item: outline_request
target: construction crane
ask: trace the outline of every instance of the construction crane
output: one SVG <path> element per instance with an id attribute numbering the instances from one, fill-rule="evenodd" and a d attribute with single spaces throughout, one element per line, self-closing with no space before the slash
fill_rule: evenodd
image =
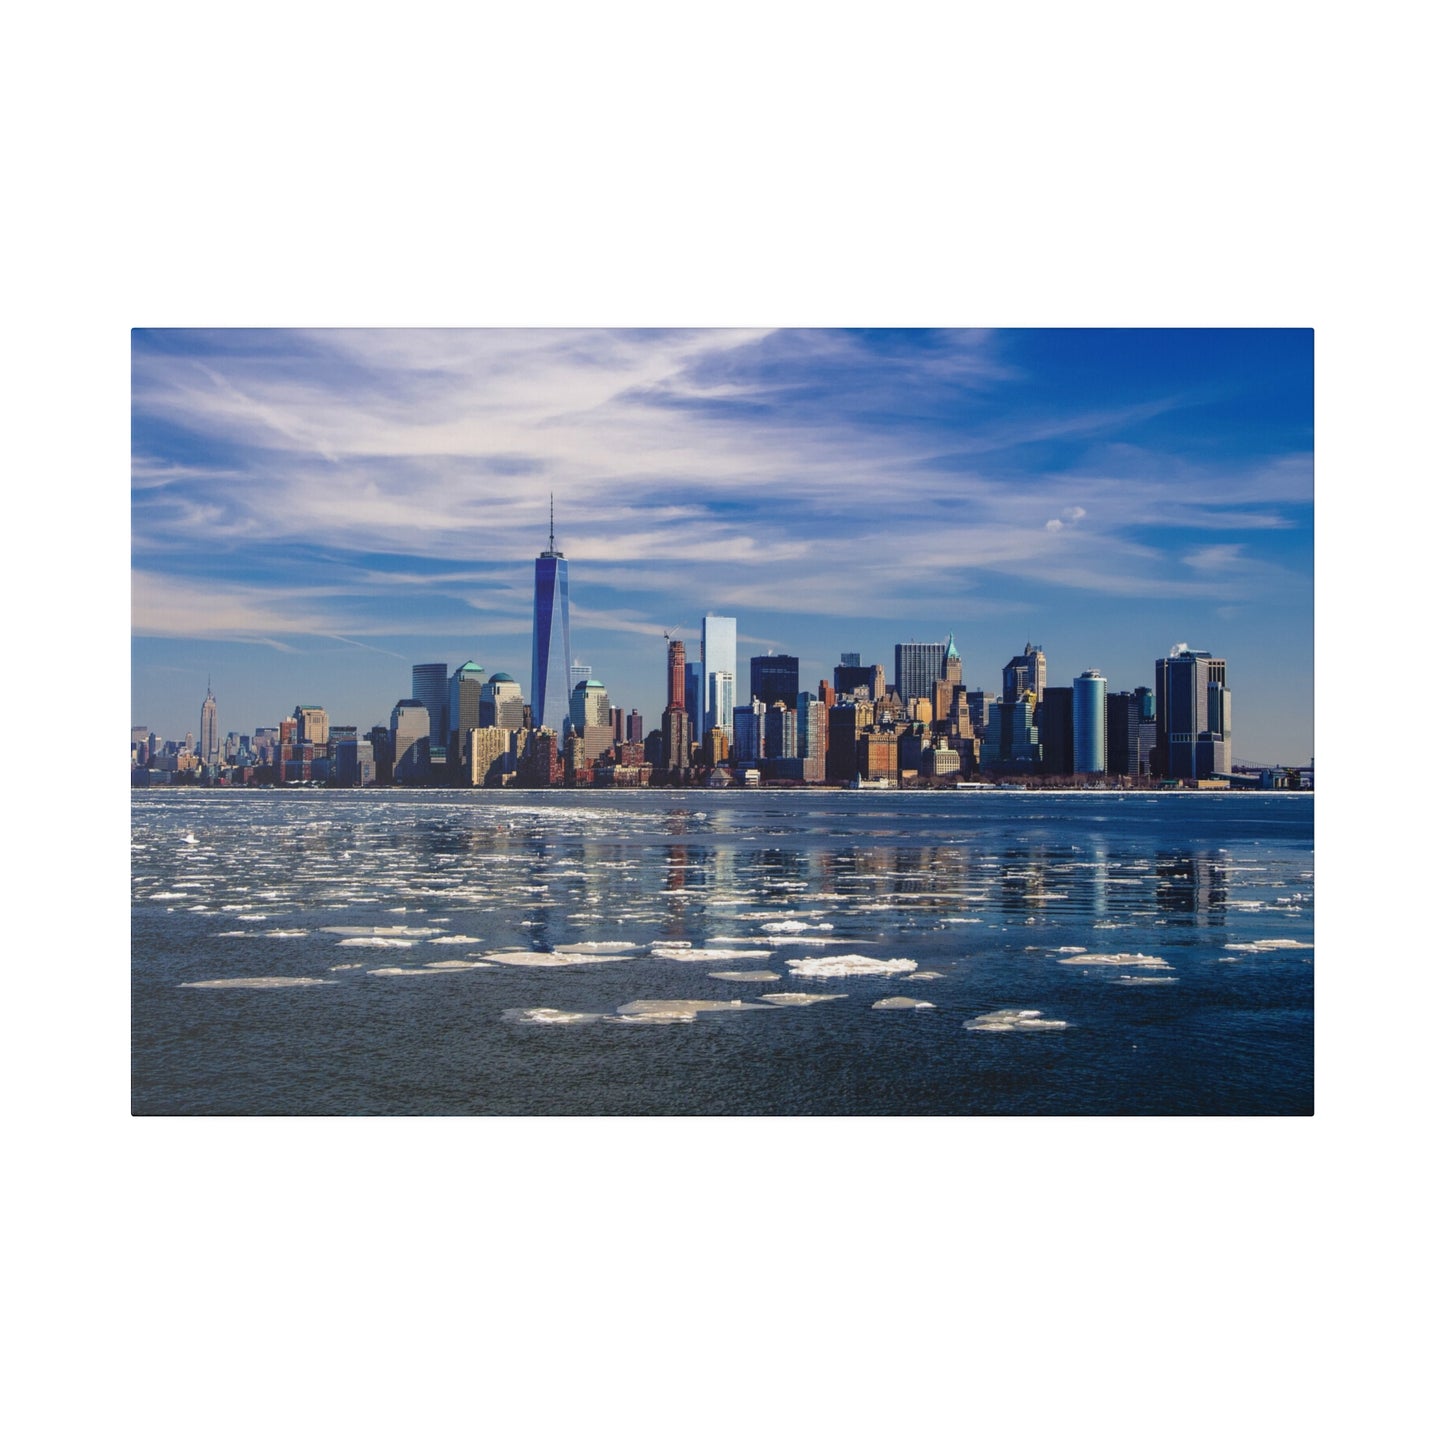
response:
<path id="1" fill-rule="evenodd" d="M 665 642 L 670 643 L 674 634 L 680 629 L 680 624 L 663 630 Z"/>

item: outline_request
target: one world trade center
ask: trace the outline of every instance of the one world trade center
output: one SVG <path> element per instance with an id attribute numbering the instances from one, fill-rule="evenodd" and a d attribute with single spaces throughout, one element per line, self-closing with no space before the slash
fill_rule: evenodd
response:
<path id="1" fill-rule="evenodd" d="M 567 564 L 564 555 L 555 548 L 555 529 L 549 498 L 549 546 L 535 561 L 531 697 L 535 726 L 553 728 L 560 741 L 565 720 L 569 714 L 568 663 L 571 656 Z"/>

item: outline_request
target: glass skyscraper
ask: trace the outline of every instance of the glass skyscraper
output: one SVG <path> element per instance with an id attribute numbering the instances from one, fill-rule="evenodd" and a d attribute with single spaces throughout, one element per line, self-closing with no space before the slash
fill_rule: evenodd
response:
<path id="1" fill-rule="evenodd" d="M 704 720 L 706 728 L 721 727 L 732 737 L 733 725 L 733 705 L 727 700 L 735 686 L 737 671 L 736 640 L 737 619 L 709 614 L 702 619 L 701 663 L 704 694 L 706 700 L 706 714 Z M 719 674 L 726 674 L 726 686 L 720 687 L 717 681 Z"/>
<path id="2" fill-rule="evenodd" d="M 1073 681 L 1073 771 L 1077 773 L 1104 773 L 1106 764 L 1106 713 L 1105 700 L 1107 681 L 1097 669 L 1088 669 Z"/>
<path id="3" fill-rule="evenodd" d="M 559 739 L 562 735 L 570 704 L 569 668 L 571 653 L 567 563 L 564 556 L 555 546 L 555 533 L 549 515 L 549 547 L 535 561 L 531 697 L 534 726 L 551 728 Z"/>

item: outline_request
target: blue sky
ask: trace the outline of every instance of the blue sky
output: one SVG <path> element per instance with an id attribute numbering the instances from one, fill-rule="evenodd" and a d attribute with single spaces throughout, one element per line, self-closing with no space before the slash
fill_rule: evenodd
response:
<path id="1" fill-rule="evenodd" d="M 894 643 L 956 636 L 968 684 L 998 690 L 1002 665 L 1029 640 L 1045 649 L 1052 684 L 1097 666 L 1114 690 L 1152 683 L 1154 660 L 1179 641 L 1229 659 L 1237 759 L 1306 761 L 1313 752 L 1313 334 L 1307 330 L 583 331 L 548 330 L 134 331 L 132 339 L 132 718 L 171 738 L 195 729 L 209 676 L 225 732 L 274 723 L 301 701 L 324 704 L 335 721 L 371 727 L 409 692 L 412 662 L 470 660 L 529 682 L 532 559 L 546 543 L 548 492 L 556 496 L 557 542 L 570 562 L 573 650 L 620 704 L 656 725 L 665 697 L 665 628 L 695 647 L 705 610 L 737 616 L 740 659 L 769 650 L 798 654 L 809 687 L 849 649 L 891 670 Z"/>

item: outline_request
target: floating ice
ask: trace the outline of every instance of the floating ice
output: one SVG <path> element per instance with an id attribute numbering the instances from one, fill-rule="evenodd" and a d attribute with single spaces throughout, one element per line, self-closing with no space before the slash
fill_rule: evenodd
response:
<path id="1" fill-rule="evenodd" d="M 337 947 L 376 948 L 413 948 L 417 940 L 389 937 L 355 937 L 340 940 Z"/>
<path id="2" fill-rule="evenodd" d="M 1304 942 L 1288 939 L 1263 939 L 1252 942 L 1224 944 L 1224 948 L 1229 951 L 1255 953 L 1292 949 L 1301 950 L 1312 950 L 1315 945 L 1311 942 Z"/>
<path id="3" fill-rule="evenodd" d="M 964 1027 L 971 1031 L 988 1031 L 997 1032 L 1048 1029 L 1061 1029 L 1067 1027 L 1065 1021 L 1044 1019 L 1039 1010 L 1002 1009 L 977 1016 Z"/>
<path id="4" fill-rule="evenodd" d="M 517 949 L 485 954 L 486 960 L 493 963 L 520 966 L 544 967 L 574 966 L 593 963 L 623 961 L 625 955 L 582 955 L 557 952 Z"/>
<path id="5" fill-rule="evenodd" d="M 422 967 L 385 967 L 368 971 L 372 976 L 411 977 L 419 977 L 463 971 L 471 965 L 454 964 L 452 965 L 434 965 Z"/>
<path id="6" fill-rule="evenodd" d="M 821 977 L 839 977 L 856 975 L 908 973 L 917 968 L 916 961 L 902 958 L 883 960 L 869 958 L 858 955 L 841 955 L 830 958 L 808 959 L 789 964 L 790 971 L 796 976 Z"/>
<path id="7" fill-rule="evenodd" d="M 804 1006 L 820 1002 L 844 998 L 847 995 L 812 994 L 796 992 L 780 992 L 759 995 L 760 999 L 773 1006 Z"/>
<path id="8" fill-rule="evenodd" d="M 511 1021 L 528 1024 L 549 1025 L 577 1024 L 595 1022 L 601 1019 L 604 1015 L 593 1013 L 571 1012 L 551 1008 L 540 1007 L 527 1009 L 509 1009 L 504 1011 L 502 1017 Z"/>
<path id="9" fill-rule="evenodd" d="M 1111 954 L 1078 954 L 1059 959 L 1061 963 L 1072 965 L 1095 965 L 1124 966 L 1155 969 L 1172 969 L 1172 965 L 1159 957 L 1137 953 L 1115 953 Z"/>
<path id="10" fill-rule="evenodd" d="M 721 971 L 708 973 L 708 977 L 724 981 L 749 983 L 754 982 L 770 982 L 780 980 L 781 974 L 767 970 L 744 971 Z"/>
<path id="11" fill-rule="evenodd" d="M 910 973 L 910 981 L 914 982 L 939 979 L 945 976 L 939 971 L 926 970 Z"/>
<path id="12" fill-rule="evenodd" d="M 833 924 L 822 922 L 817 923 L 793 919 L 765 923 L 761 926 L 765 932 L 784 932 L 831 931 L 835 928 Z"/>
<path id="13" fill-rule="evenodd" d="M 947 924 L 977 924 L 986 921 L 976 917 L 944 917 L 940 921 Z"/>
<path id="14" fill-rule="evenodd" d="M 160 901 L 181 900 L 190 895 L 185 892 L 173 892 L 158 892 L 150 895 L 151 901 Z"/>
<path id="15" fill-rule="evenodd" d="M 1159 975 L 1147 976 L 1122 975 L 1112 980 L 1113 983 L 1124 985 L 1140 985 L 1173 984 L 1178 982 L 1177 975 L 1163 976 Z"/>
<path id="16" fill-rule="evenodd" d="M 773 949 L 724 948 L 710 947 L 666 947 L 653 947 L 652 956 L 682 962 L 713 962 L 734 959 L 766 959 L 772 956 Z"/>
<path id="17" fill-rule="evenodd" d="M 335 983 L 333 981 L 307 977 L 243 977 L 182 983 L 179 987 L 200 988 L 251 988 L 256 989 L 307 986 Z"/>
<path id="18" fill-rule="evenodd" d="M 242 913 L 237 915 L 237 921 L 253 922 L 268 921 L 269 915 L 264 914 L 250 914 Z"/>
<path id="19" fill-rule="evenodd" d="M 409 938 L 426 938 L 442 932 L 436 928 L 399 925 L 377 926 L 342 926 L 325 926 L 320 931 L 344 937 L 355 938 L 384 938 L 388 937 Z"/>
<path id="20" fill-rule="evenodd" d="M 278 929 L 267 930 L 262 936 L 270 938 L 292 938 L 303 937 L 307 935 L 308 930 L 304 929 Z"/>
<path id="21" fill-rule="evenodd" d="M 700 1012 L 734 1012 L 766 1009 L 770 1005 L 737 1000 L 729 1001 L 674 999 L 670 1000 L 639 1000 L 620 1006 L 616 1011 L 616 1022 L 660 1023 L 693 1022 Z"/>
<path id="22" fill-rule="evenodd" d="M 894 996 L 877 1001 L 870 1006 L 874 1009 L 912 1009 L 935 1008 L 932 1002 L 914 999 L 902 996 Z"/>
<path id="23" fill-rule="evenodd" d="M 479 938 L 465 935 L 447 935 L 433 938 L 429 940 L 432 944 L 451 945 L 463 945 L 479 943 Z"/>
<path id="24" fill-rule="evenodd" d="M 614 954 L 639 950 L 641 946 L 630 942 L 609 942 L 588 941 L 577 943 L 558 945 L 555 951 L 559 953 L 576 954 Z"/>
<path id="25" fill-rule="evenodd" d="M 1056 949 L 1056 952 L 1060 954 L 1084 954 L 1088 952 L 1087 948 L 1082 946 L 1062 946 Z"/>

